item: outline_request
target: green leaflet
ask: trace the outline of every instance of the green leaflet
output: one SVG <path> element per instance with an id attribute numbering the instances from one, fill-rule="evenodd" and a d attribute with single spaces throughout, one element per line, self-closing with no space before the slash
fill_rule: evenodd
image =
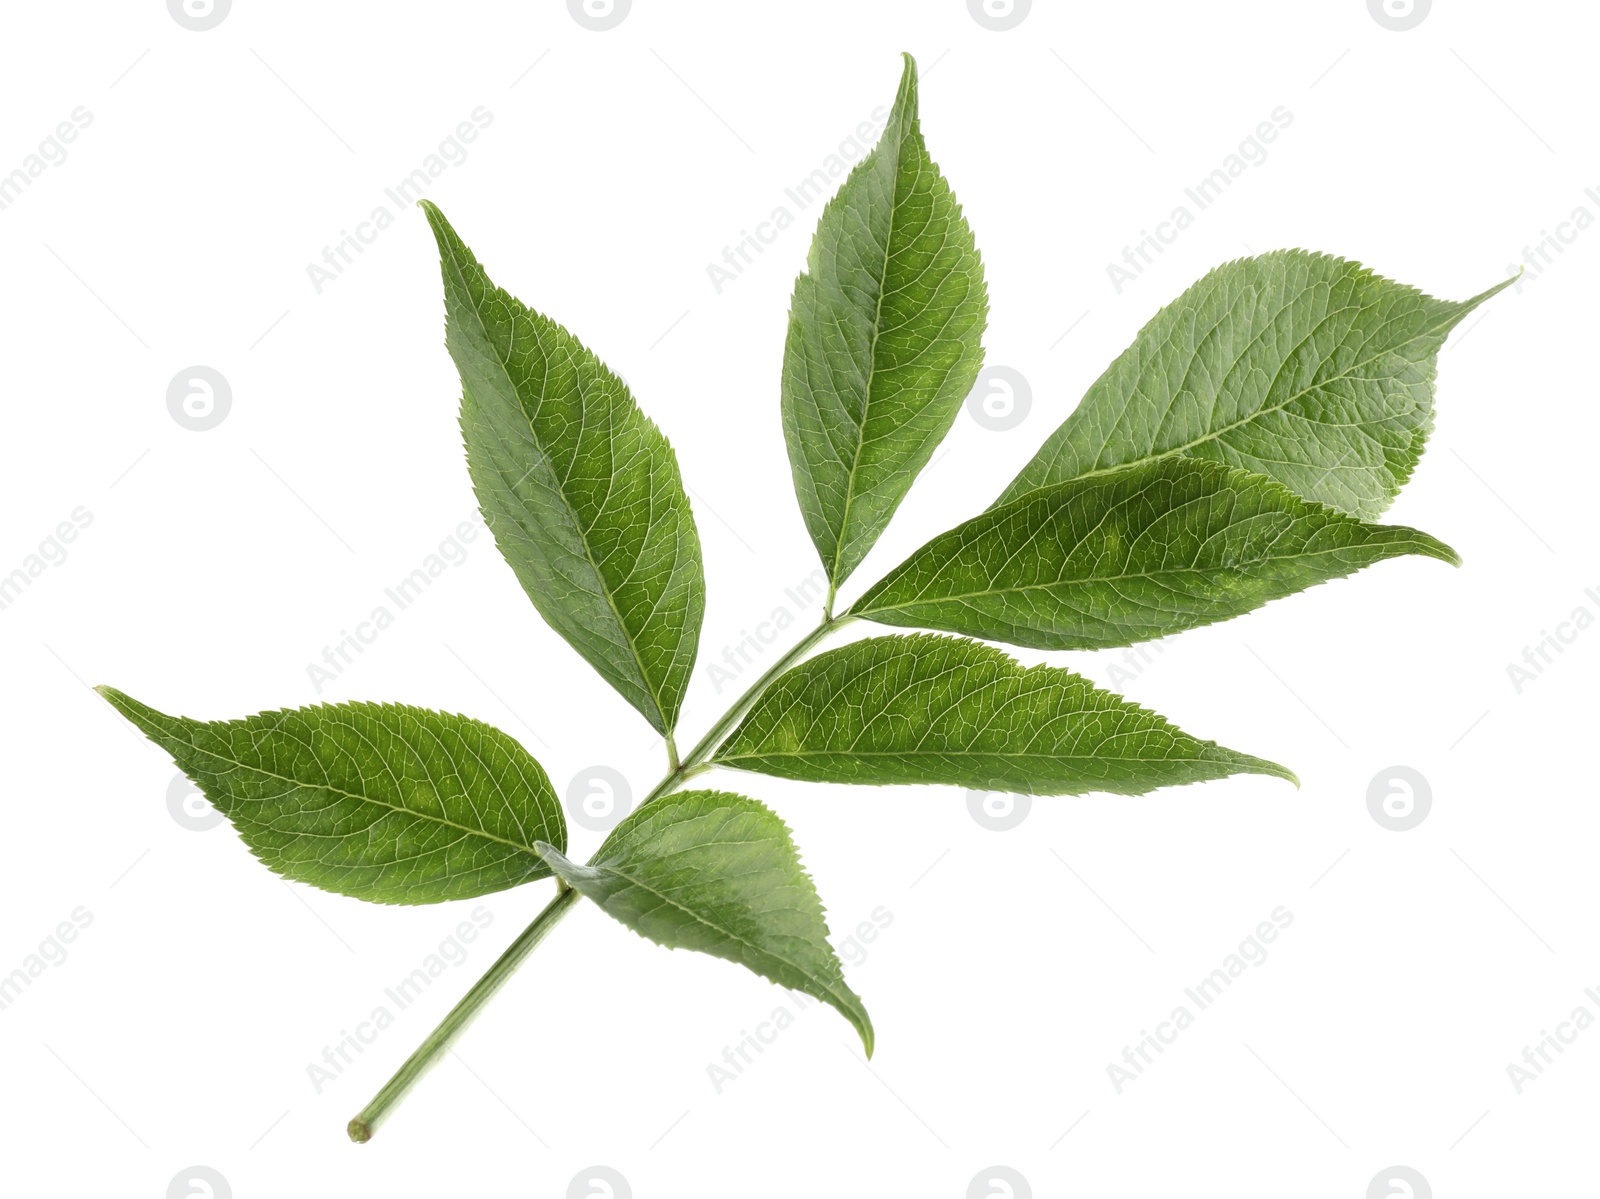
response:
<path id="1" fill-rule="evenodd" d="M 758 801 L 735 794 L 705 790 L 668 794 L 638 808 L 614 829 L 587 865 L 576 865 L 551 845 L 539 848 L 561 878 L 630 929 L 668 948 L 687 948 L 735 962 L 784 987 L 813 996 L 835 1007 L 856 1029 L 870 1058 L 875 1040 L 872 1025 L 863 1004 L 844 982 L 840 963 L 829 943 L 823 907 L 782 819 Z"/>
<path id="2" fill-rule="evenodd" d="M 640 411 L 624 383 L 566 330 L 495 286 L 435 205 L 422 201 L 440 249 L 447 315 L 447 344 L 462 379 L 461 422 L 474 489 L 498 546 L 541 615 L 662 734 L 674 729 L 696 654 L 705 593 L 699 540 L 674 453 L 656 426 Z"/>
<path id="3" fill-rule="evenodd" d="M 1123 646 L 1241 615 L 1263 604 L 1389 558 L 1417 553 L 1459 565 L 1454 550 L 1411 528 L 1367 524 L 1301 498 L 1270 478 L 1199 459 L 1167 458 L 1036 490 L 989 511 L 928 542 L 866 593 L 850 613 L 893 626 L 932 628 L 1042 649 L 1088 649 Z"/>
<path id="4" fill-rule="evenodd" d="M 996 502 L 1002 504 L 1034 489 L 1169 455 L 1204 457 L 1270 476 L 1303 497 L 1369 520 L 1381 514 L 1411 475 L 1432 427 L 1437 352 L 1453 326 L 1512 279 L 1461 303 L 1442 301 L 1330 255 L 1289 249 L 1229 262 L 1209 273 L 1147 324 Z"/>
<path id="5" fill-rule="evenodd" d="M 542 841 L 565 844 L 565 819 L 544 770 L 515 740 L 490 726 L 465 717 L 394 704 L 348 703 L 263 713 L 237 720 L 209 722 L 165 715 L 108 686 L 98 693 L 173 758 L 178 766 L 233 823 L 250 850 L 272 870 L 290 879 L 374 903 L 419 904 L 474 897 L 551 876 L 535 846 Z"/>
<path id="6" fill-rule="evenodd" d="M 925 635 L 877 637 L 821 654 L 782 676 L 766 691 L 714 757 L 717 765 L 808 781 L 872 784 L 943 784 L 1044 795 L 1101 792 L 1138 795 L 1160 787 L 1244 773 L 1269 774 L 1298 782 L 1281 766 L 1190 737 L 1158 715 L 1130 703 L 1067 670 L 1043 665 L 1025 668 L 998 649 L 970 641 Z"/>
<path id="7" fill-rule="evenodd" d="M 980 259 L 959 206 L 927 153 L 918 123 L 916 63 L 907 54 L 902 81 L 884 133 L 872 153 L 856 166 L 824 211 L 791 303 L 781 393 L 783 425 L 798 499 L 805 522 L 832 585 L 837 587 L 863 559 L 952 424 L 980 369 L 987 300 Z"/>

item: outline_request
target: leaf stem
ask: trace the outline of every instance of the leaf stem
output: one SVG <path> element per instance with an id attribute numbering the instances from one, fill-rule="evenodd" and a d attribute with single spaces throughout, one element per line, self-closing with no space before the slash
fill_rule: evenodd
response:
<path id="1" fill-rule="evenodd" d="M 348 1126 L 349 1138 L 359 1143 L 369 1141 L 388 1114 L 451 1046 L 486 1004 L 576 902 L 579 894 L 558 878 L 558 893 L 416 1050 Z M 770 683 L 834 631 L 856 618 L 848 614 L 834 617 L 829 610 L 819 625 L 777 660 L 736 701 L 680 761 L 672 734 L 666 736 L 669 771 L 641 802 L 640 807 L 675 790 L 690 779 L 714 767 L 707 759 L 735 724 L 746 713 Z"/>
<path id="2" fill-rule="evenodd" d="M 489 1001 L 551 930 L 575 904 L 580 893 L 559 881 L 557 894 L 411 1055 L 361 1112 L 349 1122 L 347 1130 L 351 1140 L 360 1143 L 370 1140 L 390 1112 L 422 1077 L 444 1054 Z"/>

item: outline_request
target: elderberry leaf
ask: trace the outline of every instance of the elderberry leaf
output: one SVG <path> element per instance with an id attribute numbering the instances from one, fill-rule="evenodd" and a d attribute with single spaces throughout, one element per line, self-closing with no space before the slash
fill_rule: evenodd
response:
<path id="1" fill-rule="evenodd" d="M 440 250 L 447 319 L 447 346 L 462 378 L 461 424 L 473 486 L 498 547 L 542 617 L 663 735 L 674 729 L 696 655 L 705 599 L 700 542 L 674 452 L 656 425 L 639 409 L 625 383 L 567 330 L 495 286 L 437 207 L 422 200 Z"/>
<path id="2" fill-rule="evenodd" d="M 955 419 L 981 365 L 987 302 L 982 265 L 960 207 L 926 150 L 918 119 L 916 63 L 906 54 L 902 82 L 878 146 L 853 170 L 822 214 L 804 272 L 797 279 L 791 303 L 780 394 L 783 424 L 799 506 L 832 586 L 840 584 L 865 557 Z"/>
<path id="3" fill-rule="evenodd" d="M 162 749 L 232 823 L 253 854 L 277 874 L 333 892 L 378 903 L 425 904 L 479 896 L 550 876 L 550 869 L 535 847 L 542 842 L 566 843 L 565 818 L 546 773 L 521 745 L 496 728 L 466 717 L 401 705 L 354 702 L 261 713 L 238 720 L 204 721 L 166 715 L 106 685 L 96 689 L 112 706 Z"/>
<path id="4" fill-rule="evenodd" d="M 714 756 L 717 765 L 806 781 L 869 784 L 938 784 L 1043 795 L 1106 792 L 1136 796 L 1161 787 L 1251 772 L 1298 781 L 1287 768 L 1189 736 L 1160 716 L 1101 689 L 1069 670 L 1043 665 L 1026 668 L 996 648 L 968 640 L 921 634 L 868 639 L 818 655 L 776 679 Z"/>
<path id="5" fill-rule="evenodd" d="M 1381 515 L 1413 472 L 1432 428 L 1437 355 L 1447 335 L 1467 314 L 1515 280 L 1507 280 L 1464 302 L 1443 301 L 1382 277 L 1351 261 L 1319 253 L 1290 249 L 1232 261 L 1211 271 L 1155 316 L 1087 392 L 1083 399 L 996 502 L 1003 504 L 1035 489 L 1171 455 L 1207 458 L 1278 479 L 1298 495 L 1368 520 Z"/>
<path id="6" fill-rule="evenodd" d="M 1124 646 L 1238 616 L 1268 602 L 1396 556 L 1417 554 L 1460 565 L 1453 550 L 1423 532 L 1400 526 L 1372 525 L 1303 499 L 1270 478 L 1199 459 L 1173 457 L 1031 491 L 929 541 L 866 593 L 850 613 L 892 626 L 929 628 L 1042 649 L 1088 649 Z"/>
<path id="7" fill-rule="evenodd" d="M 870 1058 L 875 1040 L 871 1021 L 860 999 L 845 983 L 839 959 L 829 943 L 824 909 L 783 820 L 757 800 L 726 792 L 703 790 L 670 794 L 645 804 L 622 820 L 586 866 L 569 861 L 555 846 L 538 847 L 559 876 L 613 917 L 642 936 L 670 948 L 686 948 L 733 961 L 782 986 L 816 997 L 834 1007 L 855 1027 Z"/>

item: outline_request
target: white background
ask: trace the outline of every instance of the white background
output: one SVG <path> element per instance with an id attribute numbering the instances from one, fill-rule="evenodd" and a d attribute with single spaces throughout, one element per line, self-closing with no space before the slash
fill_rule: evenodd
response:
<path id="1" fill-rule="evenodd" d="M 960 1 L 635 4 L 615 30 L 588 31 L 560 3 L 336 4 L 241 0 L 214 30 L 187 31 L 157 1 L 8 5 L 0 48 L 0 174 L 16 168 L 79 105 L 93 122 L 0 216 L 5 433 L 0 445 L 0 573 L 9 573 L 80 505 L 93 522 L 0 618 L 8 786 L 0 858 L 0 974 L 13 970 L 79 906 L 93 922 L 0 1017 L 0 1191 L 161 1199 L 186 1166 L 211 1166 L 237 1196 L 561 1195 L 586 1166 L 610 1165 L 638 1196 L 964 1195 L 986 1166 L 1008 1165 L 1039 1195 L 1361 1196 L 1386 1166 L 1409 1165 L 1441 1196 L 1576 1195 L 1593 1187 L 1600 1031 L 1588 1031 L 1519 1095 L 1505 1069 L 1600 984 L 1593 916 L 1595 629 L 1517 693 L 1506 668 L 1600 587 L 1592 535 L 1596 230 L 1457 330 L 1439 360 L 1438 432 L 1392 515 L 1458 547 L 1465 567 L 1405 558 L 1170 642 L 1120 688 L 1195 733 L 1293 766 L 1304 787 L 1250 775 L 1144 798 L 1046 799 L 1008 833 L 981 828 L 953 788 L 844 789 L 729 777 L 790 821 L 839 934 L 885 907 L 893 921 L 848 973 L 880 1032 L 870 1067 L 836 1013 L 813 1007 L 719 1095 L 706 1068 L 788 997 L 729 963 L 650 946 L 585 904 L 559 929 L 369 1146 L 347 1144 L 343 1124 L 548 897 L 548 883 L 482 900 L 494 923 L 449 973 L 320 1094 L 306 1070 L 476 907 L 386 909 L 284 883 L 259 866 L 227 825 L 196 833 L 168 813 L 172 766 L 86 688 L 108 681 L 163 709 L 211 719 L 321 700 L 392 699 L 473 714 L 523 739 L 562 790 L 587 766 L 613 765 L 641 795 L 663 767 L 651 730 L 538 618 L 486 538 L 320 694 L 306 669 L 471 513 L 433 242 L 420 213 L 383 196 L 480 105 L 494 120 L 429 190 L 501 284 L 570 327 L 626 378 L 678 449 L 704 543 L 710 597 L 684 733 L 691 741 L 724 707 L 706 668 L 817 567 L 792 495 L 777 410 L 786 300 L 816 220 L 783 196 L 894 94 L 904 48 L 923 64 L 923 129 L 975 230 L 992 296 L 987 358 L 1027 377 L 1034 405 L 1020 427 L 993 433 L 966 413 L 845 595 L 848 599 L 927 537 L 984 508 L 1156 309 L 1218 262 L 1278 246 L 1329 250 L 1449 299 L 1482 291 L 1600 185 L 1592 120 L 1594 7 L 1443 0 L 1410 32 L 1384 29 L 1361 1 L 1036 5 L 1013 31 L 986 30 Z M 1281 904 L 1295 919 L 1256 966 L 1119 1095 L 1106 1069 Z M 1294 120 L 1256 165 L 1120 295 L 1105 270 L 1280 105 Z M 199 363 L 230 381 L 233 406 L 220 426 L 195 433 L 168 415 L 168 381 Z M 1426 776 L 1433 809 L 1412 832 L 1389 832 L 1368 814 L 1368 784 L 1399 763 Z M 320 295 L 305 268 L 380 203 L 396 220 Z M 706 267 L 781 204 L 796 222 L 719 295 Z M 1046 656 L 1109 684 L 1119 653 Z"/>

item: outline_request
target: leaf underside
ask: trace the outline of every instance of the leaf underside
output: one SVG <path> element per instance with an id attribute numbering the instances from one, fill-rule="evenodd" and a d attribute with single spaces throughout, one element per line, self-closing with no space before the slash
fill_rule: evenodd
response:
<path id="1" fill-rule="evenodd" d="M 857 1030 L 869 1057 L 875 1041 L 871 1022 L 858 996 L 845 984 L 839 960 L 831 947 L 822 904 L 783 821 L 760 802 L 732 793 L 704 790 L 673 793 L 644 805 L 619 823 L 587 865 L 574 864 L 552 847 L 541 847 L 560 877 L 624 925 L 660 945 L 694 950 L 732 961 L 784 987 L 813 996 L 835 1007 Z"/>
<path id="2" fill-rule="evenodd" d="M 274 873 L 354 898 L 389 904 L 420 904 L 475 897 L 547 877 L 552 873 L 535 846 L 542 841 L 565 845 L 566 821 L 544 770 L 516 741 L 490 726 L 465 717 L 394 704 L 345 703 L 263 713 L 237 720 L 207 722 L 163 714 L 108 686 L 99 693 L 162 749 L 234 825 L 251 851 Z"/>
<path id="3" fill-rule="evenodd" d="M 805 522 L 831 583 L 837 587 L 864 558 L 957 416 L 981 365 L 987 302 L 982 266 L 969 228 L 951 191 L 927 153 L 918 122 L 916 66 L 908 54 L 899 90 L 882 137 L 825 208 L 791 302 L 781 390 L 782 419 L 798 499 Z"/>
<path id="4" fill-rule="evenodd" d="M 806 781 L 870 784 L 943 784 L 1044 795 L 1101 792 L 1136 795 L 1162 787 L 1245 773 L 1269 774 L 1296 781 L 1284 767 L 1186 735 L 1162 717 L 1103 690 L 1068 670 L 1043 665 L 1025 668 L 998 649 L 971 641 L 923 634 L 872 638 L 821 654 L 777 678 L 715 755 L 717 765 Z"/>
<path id="5" fill-rule="evenodd" d="M 447 344 L 462 380 L 461 424 L 473 486 L 498 547 L 542 617 L 662 734 L 674 729 L 695 659 L 705 599 L 700 543 L 674 453 L 659 429 L 639 409 L 625 384 L 568 331 L 495 286 L 436 206 L 422 201 L 441 253 L 447 317 Z"/>
<path id="6" fill-rule="evenodd" d="M 1271 479 L 1206 460 L 1173 457 L 1035 490 L 931 540 L 867 592 L 850 612 L 893 626 L 930 628 L 1042 649 L 1089 649 L 1124 646 L 1238 616 L 1271 601 L 1392 557 L 1416 553 L 1458 565 L 1454 551 L 1428 535 L 1405 527 L 1372 525 L 1302 499 Z"/>
<path id="7" fill-rule="evenodd" d="M 1368 520 L 1381 515 L 1413 472 L 1432 427 L 1437 353 L 1452 327 L 1512 279 L 1464 302 L 1446 302 L 1377 275 L 1353 262 L 1319 253 L 1287 249 L 1218 266 L 1153 318 L 1088 391 L 1077 407 L 997 500 L 1001 505 L 1035 489 L 1172 454 L 1206 458 L 1275 478 L 1300 496 Z"/>

